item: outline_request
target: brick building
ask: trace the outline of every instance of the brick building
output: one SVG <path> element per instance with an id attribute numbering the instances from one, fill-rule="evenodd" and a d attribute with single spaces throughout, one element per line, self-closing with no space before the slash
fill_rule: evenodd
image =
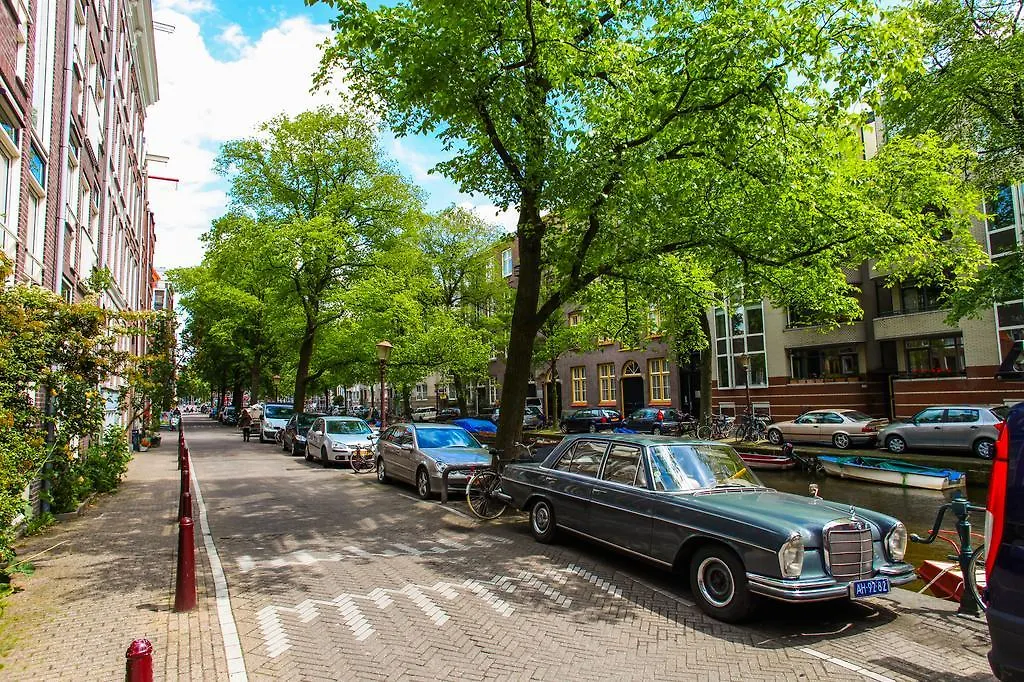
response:
<path id="1" fill-rule="evenodd" d="M 152 262 L 155 243 L 155 225 L 148 201 L 144 129 L 146 108 L 159 98 L 150 0 L 0 0 L 0 247 L 15 263 L 16 280 L 46 287 L 73 301 L 84 295 L 83 283 L 96 267 L 108 267 L 116 284 L 104 304 L 120 310 L 144 310 L 152 307 Z"/>

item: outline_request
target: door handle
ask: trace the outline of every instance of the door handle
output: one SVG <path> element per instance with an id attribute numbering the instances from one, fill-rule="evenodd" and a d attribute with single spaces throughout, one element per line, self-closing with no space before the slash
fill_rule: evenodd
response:
<path id="1" fill-rule="evenodd" d="M 968 427 L 972 430 L 976 430 L 980 428 L 976 425 L 975 425 Z"/>
<path id="2" fill-rule="evenodd" d="M 940 426 L 936 426 L 932 428 L 935 430 L 941 430 L 941 428 Z"/>

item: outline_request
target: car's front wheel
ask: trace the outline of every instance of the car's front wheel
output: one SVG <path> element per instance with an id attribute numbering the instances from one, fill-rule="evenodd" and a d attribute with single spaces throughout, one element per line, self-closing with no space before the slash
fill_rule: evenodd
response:
<path id="1" fill-rule="evenodd" d="M 658 436 L 662 435 L 662 428 L 659 426 L 654 426 L 652 430 L 652 435 Z"/>
<path id="2" fill-rule="evenodd" d="M 893 435 L 886 438 L 885 444 L 887 449 L 891 452 L 897 454 L 905 452 L 907 448 L 907 443 L 903 437 L 897 435 Z"/>
<path id="3" fill-rule="evenodd" d="M 979 438 L 973 445 L 973 452 L 978 458 L 989 460 L 993 458 L 995 451 L 995 441 L 988 438 Z"/>
<path id="4" fill-rule="evenodd" d="M 382 484 L 386 484 L 390 480 L 386 472 L 384 460 L 382 457 L 377 457 L 377 481 Z"/>
<path id="5" fill-rule="evenodd" d="M 755 605 L 754 598 L 749 589 L 745 571 L 742 562 L 732 551 L 722 545 L 707 545 L 696 552 L 691 562 L 690 571 L 690 584 L 693 595 L 700 609 L 715 619 L 731 623 L 741 622 L 750 616 Z"/>
<path id="6" fill-rule="evenodd" d="M 421 499 L 427 500 L 431 498 L 432 494 L 429 472 L 423 467 L 421 467 L 417 470 L 416 479 L 416 487 L 417 493 Z"/>
<path id="7" fill-rule="evenodd" d="M 568 432 L 568 428 L 566 424 L 564 423 L 560 423 L 559 428 L 560 432 L 563 434 L 567 434 Z"/>
<path id="8" fill-rule="evenodd" d="M 595 433 L 597 432 L 597 428 L 596 424 L 592 423 L 588 426 L 588 431 L 591 433 Z"/>
<path id="9" fill-rule="evenodd" d="M 548 501 L 541 499 L 536 502 L 531 508 L 530 513 L 530 527 L 533 537 L 539 542 L 546 544 L 550 543 L 554 538 L 556 529 L 555 522 L 555 517 L 553 509 Z"/>
<path id="10" fill-rule="evenodd" d="M 848 449 L 851 444 L 850 438 L 847 434 L 841 433 L 835 433 L 832 438 L 832 442 L 835 447 L 839 449 Z"/>
<path id="11" fill-rule="evenodd" d="M 773 445 L 777 446 L 781 446 L 783 442 L 783 435 L 781 431 L 777 429 L 769 429 L 767 433 L 767 438 L 769 442 Z"/>
<path id="12" fill-rule="evenodd" d="M 329 456 L 329 453 L 326 447 L 321 448 L 321 463 L 324 468 L 328 467 L 331 463 Z"/>

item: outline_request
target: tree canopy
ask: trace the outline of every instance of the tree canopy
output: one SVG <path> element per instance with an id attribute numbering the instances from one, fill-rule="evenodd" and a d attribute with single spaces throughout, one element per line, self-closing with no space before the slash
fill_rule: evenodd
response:
<path id="1" fill-rule="evenodd" d="M 431 133 L 442 139 L 451 157 L 436 167 L 464 189 L 518 210 L 519 269 L 504 382 L 499 444 L 508 450 L 519 431 L 536 335 L 548 318 L 596 281 L 641 276 L 666 255 L 685 254 L 684 280 L 726 291 L 738 282 L 779 302 L 813 299 L 820 307 L 848 305 L 845 266 L 873 257 L 894 276 L 942 271 L 972 279 L 980 254 L 967 232 L 975 198 L 962 182 L 969 156 L 928 136 L 889 145 L 874 159 L 865 161 L 856 136 L 864 119 L 851 113 L 869 101 L 885 78 L 897 83 L 920 64 L 921 46 L 912 18 L 902 13 L 887 14 L 873 1 L 650 2 L 412 0 L 374 9 L 353 0 L 336 0 L 335 37 L 325 46 L 320 82 L 343 69 L 352 99 L 369 104 L 398 134 Z"/>

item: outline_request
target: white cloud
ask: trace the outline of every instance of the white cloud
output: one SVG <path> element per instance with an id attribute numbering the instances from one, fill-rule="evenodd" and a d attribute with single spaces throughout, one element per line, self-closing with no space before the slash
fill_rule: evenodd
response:
<path id="1" fill-rule="evenodd" d="M 251 45 L 251 41 L 244 33 L 238 24 L 230 24 L 222 31 L 218 37 L 220 41 L 239 51 Z"/>
<path id="2" fill-rule="evenodd" d="M 503 209 L 492 204 L 477 204 L 470 201 L 465 201 L 458 204 L 459 207 L 473 212 L 482 219 L 492 224 L 497 225 L 507 232 L 513 232 L 517 231 L 519 214 L 515 208 Z"/>
<path id="3" fill-rule="evenodd" d="M 174 33 L 156 33 L 161 100 L 147 112 L 147 152 L 170 157 L 168 164 L 151 167 L 151 174 L 179 178 L 178 184 L 154 181 L 150 182 L 151 199 L 157 225 L 156 265 L 170 267 L 198 264 L 203 254 L 199 237 L 226 208 L 225 184 L 213 171 L 214 160 L 222 142 L 252 134 L 260 123 L 280 113 L 294 114 L 335 100 L 326 93 L 310 94 L 311 78 L 320 61 L 319 44 L 327 37 L 330 27 L 313 24 L 306 18 L 288 19 L 252 41 L 229 27 L 222 36 L 238 41 L 239 58 L 220 62 L 212 56 L 191 13 L 211 9 L 208 0 L 160 0 L 156 20 L 176 26 Z"/>
<path id="4" fill-rule="evenodd" d="M 443 175 L 429 173 L 430 169 L 436 164 L 437 160 L 416 150 L 405 144 L 400 139 L 394 138 L 391 142 L 388 152 L 403 168 L 411 177 L 413 181 L 419 184 L 437 183 L 443 181 Z"/>

